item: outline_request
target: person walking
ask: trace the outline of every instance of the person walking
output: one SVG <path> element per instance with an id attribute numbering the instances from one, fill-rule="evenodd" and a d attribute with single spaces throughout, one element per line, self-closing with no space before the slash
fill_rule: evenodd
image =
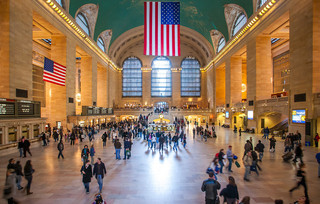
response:
<path id="1" fill-rule="evenodd" d="M 121 160 L 120 153 L 122 144 L 119 142 L 119 139 L 116 139 L 114 145 L 116 153 L 116 158 L 117 160 Z"/>
<path id="2" fill-rule="evenodd" d="M 308 191 L 306 183 L 305 172 L 304 170 L 305 166 L 302 162 L 299 166 L 299 170 L 298 168 L 296 176 L 298 181 L 297 182 L 296 186 L 290 189 L 289 192 L 291 193 L 295 190 L 299 188 L 301 184 L 304 188 L 304 191 L 305 197 L 308 201 L 309 200 Z"/>
<path id="3" fill-rule="evenodd" d="M 246 143 L 244 147 L 244 156 L 251 150 L 252 146 L 251 142 L 248 140 L 246 140 Z"/>
<path id="4" fill-rule="evenodd" d="M 246 181 L 250 181 L 249 178 L 250 168 L 252 165 L 252 161 L 253 161 L 250 150 L 249 152 L 246 152 L 248 153 L 244 156 L 243 161 L 245 167 L 245 171 L 244 180 Z"/>
<path id="5" fill-rule="evenodd" d="M 25 165 L 24 168 L 24 174 L 26 181 L 27 179 L 27 184 L 25 188 L 26 188 L 27 194 L 28 195 L 32 194 L 34 193 L 30 191 L 31 187 L 32 180 L 33 178 L 33 174 L 35 171 L 32 166 L 31 160 L 28 160 Z"/>
<path id="6" fill-rule="evenodd" d="M 316 158 L 318 163 L 318 178 L 320 178 L 320 152 L 316 154 Z"/>
<path id="7" fill-rule="evenodd" d="M 219 162 L 220 166 L 220 173 L 223 173 L 224 161 L 224 157 L 225 153 L 224 155 L 224 149 L 220 149 L 218 157 Z"/>
<path id="8" fill-rule="evenodd" d="M 242 133 L 241 127 L 239 127 L 239 136 L 241 136 L 241 131 Z"/>
<path id="9" fill-rule="evenodd" d="M 91 162 L 92 166 L 94 163 L 95 149 L 93 143 L 90 148 L 90 152 Z"/>
<path id="10" fill-rule="evenodd" d="M 275 139 L 273 135 L 269 140 L 270 140 L 270 152 L 275 152 L 276 139 Z"/>
<path id="11" fill-rule="evenodd" d="M 183 145 L 185 149 L 186 147 L 187 142 L 186 139 L 186 134 L 184 134 L 183 139 Z"/>
<path id="12" fill-rule="evenodd" d="M 15 165 L 16 181 L 17 186 L 18 190 L 22 190 L 23 188 L 21 185 L 22 176 L 24 176 L 22 171 L 22 167 L 20 163 L 20 161 L 17 161 Z"/>
<path id="13" fill-rule="evenodd" d="M 88 148 L 88 145 L 85 145 L 81 153 L 81 157 L 83 162 L 83 165 L 85 165 L 87 160 L 88 160 L 90 151 Z"/>
<path id="14" fill-rule="evenodd" d="M 89 194 L 90 190 L 89 192 L 89 185 L 91 181 L 92 175 L 92 165 L 91 167 L 90 162 L 88 159 L 83 166 L 82 166 L 80 171 L 83 177 L 82 180 L 87 194 Z"/>
<path id="15" fill-rule="evenodd" d="M 221 187 L 220 183 L 214 178 L 214 173 L 212 172 L 209 173 L 209 178 L 203 181 L 201 189 L 203 193 L 204 191 L 205 193 L 205 203 L 208 204 L 215 204 L 218 198 L 218 194 L 217 189 L 218 191 Z"/>
<path id="16" fill-rule="evenodd" d="M 196 131 L 194 127 L 193 128 L 193 139 L 195 139 L 195 131 Z"/>
<path id="17" fill-rule="evenodd" d="M 285 154 L 288 150 L 290 153 L 291 149 L 291 145 L 292 147 L 291 141 L 289 137 L 286 137 L 285 141 L 284 142 L 285 149 L 284 150 Z"/>
<path id="18" fill-rule="evenodd" d="M 177 151 L 177 147 L 178 139 L 177 135 L 174 135 L 173 139 L 172 137 L 173 145 L 173 151 Z"/>
<path id="19" fill-rule="evenodd" d="M 234 172 L 231 170 L 234 154 L 232 152 L 232 146 L 230 145 L 226 153 L 227 154 L 227 158 L 229 162 L 228 167 L 228 171 L 230 172 Z"/>
<path id="20" fill-rule="evenodd" d="M 126 138 L 125 137 L 124 144 L 124 156 L 123 160 L 129 159 L 130 158 L 129 154 L 130 154 L 131 145 L 131 141 L 130 141 Z"/>
<path id="21" fill-rule="evenodd" d="M 318 143 L 320 138 L 318 133 L 316 133 L 316 135 L 314 139 L 315 143 L 315 147 L 318 147 Z"/>
<path id="22" fill-rule="evenodd" d="M 259 161 L 262 162 L 263 155 L 264 153 L 264 149 L 265 147 L 263 143 L 261 143 L 261 140 L 259 140 L 257 146 L 256 144 L 256 148 L 259 154 Z"/>
<path id="23" fill-rule="evenodd" d="M 18 146 L 20 157 L 24 156 L 23 155 L 23 144 L 22 139 L 19 139 Z"/>
<path id="24" fill-rule="evenodd" d="M 152 135 L 152 139 L 151 140 L 152 142 L 151 149 L 155 150 L 156 148 L 156 142 L 157 140 L 155 135 Z"/>
<path id="25" fill-rule="evenodd" d="M 23 158 L 27 157 L 26 156 L 27 151 L 31 157 L 32 155 L 30 151 L 30 144 L 29 140 L 28 140 L 23 137 L 22 136 L 23 147 L 23 151 L 24 155 Z"/>
<path id="26" fill-rule="evenodd" d="M 64 160 L 64 155 L 62 153 L 64 149 L 64 145 L 62 141 L 61 139 L 57 146 L 58 152 L 59 150 L 58 159 L 60 159 L 60 155 Z"/>
<path id="27" fill-rule="evenodd" d="M 302 159 L 303 155 L 303 152 L 301 143 L 299 143 L 296 148 L 295 151 L 295 157 L 293 161 L 295 163 L 296 163 L 298 158 L 299 158 L 300 162 L 303 163 Z"/>
<path id="28" fill-rule="evenodd" d="M 236 183 L 234 177 L 230 176 L 229 175 L 228 180 L 229 184 L 220 192 L 220 196 L 222 196 L 226 199 L 223 200 L 227 202 L 227 204 L 235 204 L 239 203 L 239 195 Z"/>
<path id="29" fill-rule="evenodd" d="M 107 173 L 105 166 L 105 165 L 101 160 L 101 158 L 98 158 L 96 163 L 94 165 L 93 174 L 97 180 L 99 187 L 99 193 L 101 193 L 102 192 L 103 182 L 104 175 Z"/>
<path id="30" fill-rule="evenodd" d="M 163 135 L 161 133 L 161 135 L 159 139 L 159 153 L 161 151 L 162 154 L 163 152 L 163 148 L 165 140 Z"/>
<path id="31" fill-rule="evenodd" d="M 13 169 L 7 169 L 6 176 L 5 184 L 3 192 L 3 198 L 7 200 L 8 204 L 18 204 L 18 203 L 14 198 L 14 197 L 16 194 L 15 182 L 16 180 L 15 170 Z"/>
<path id="32" fill-rule="evenodd" d="M 105 147 L 106 146 L 107 134 L 105 131 L 103 135 L 102 134 L 103 147 Z"/>

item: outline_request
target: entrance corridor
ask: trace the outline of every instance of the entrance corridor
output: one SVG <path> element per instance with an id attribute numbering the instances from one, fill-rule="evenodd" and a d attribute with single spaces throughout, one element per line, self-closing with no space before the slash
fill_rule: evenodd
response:
<path id="1" fill-rule="evenodd" d="M 221 148 L 227 149 L 228 145 L 233 145 L 233 151 L 239 158 L 240 168 L 233 167 L 233 173 L 218 174 L 218 179 L 223 189 L 227 184 L 228 175 L 234 176 L 239 190 L 240 199 L 250 195 L 252 204 L 273 204 L 275 199 L 283 199 L 285 203 L 292 203 L 304 194 L 302 187 L 290 196 L 289 189 L 295 185 L 295 166 L 289 163 L 284 163 L 281 156 L 284 148 L 283 142 L 277 137 L 276 149 L 275 153 L 268 152 L 269 144 L 266 140 L 262 140 L 266 147 L 265 155 L 261 164 L 262 170 L 259 177 L 253 172 L 250 176 L 251 182 L 243 182 L 244 169 L 241 159 L 245 142 L 249 137 L 253 137 L 254 147 L 261 136 L 243 133 L 241 137 L 227 129 L 216 127 L 217 135 L 215 139 L 209 138 L 207 142 L 201 141 L 200 136 L 193 140 L 192 135 L 192 125 L 186 129 L 188 133 L 186 150 L 180 143 L 180 148 L 176 154 L 170 147 L 162 155 L 157 151 L 148 150 L 147 143 L 140 139 L 133 139 L 132 156 L 129 160 L 115 160 L 113 142 L 107 141 L 107 147 L 103 148 L 101 138 L 102 132 L 95 136 L 96 158 L 101 157 L 107 168 L 107 175 L 104 179 L 104 184 L 102 193 L 108 204 L 151 204 L 199 204 L 204 203 L 204 194 L 200 190 L 203 180 L 207 178 L 206 169 L 214 156 Z M 81 163 L 80 153 L 85 143 L 89 145 L 87 138 L 83 143 L 73 146 L 66 143 L 64 153 L 65 159 L 57 159 L 58 154 L 57 145 L 52 138 L 48 147 L 43 147 L 39 144 L 33 143 L 31 150 L 33 157 L 19 158 L 18 149 L 11 149 L 0 152 L 0 184 L 2 190 L 5 179 L 6 166 L 10 158 L 21 161 L 23 167 L 28 158 L 32 160 L 35 171 L 31 188 L 33 194 L 28 196 L 18 190 L 16 198 L 22 203 L 35 204 L 50 203 L 86 204 L 94 202 L 94 194 L 98 192 L 98 182 L 93 177 L 90 187 L 90 194 L 86 194 L 82 182 L 82 177 L 80 173 Z M 318 165 L 315 158 L 318 149 L 311 147 L 306 147 L 304 153 L 304 160 L 306 164 L 306 175 L 311 203 L 319 203 L 320 199 L 319 189 L 320 181 L 318 177 Z M 23 177 L 22 186 L 26 185 L 26 181 Z M 3 199 L 0 203 L 6 203 Z M 123 157 L 123 151 L 120 156 Z"/>

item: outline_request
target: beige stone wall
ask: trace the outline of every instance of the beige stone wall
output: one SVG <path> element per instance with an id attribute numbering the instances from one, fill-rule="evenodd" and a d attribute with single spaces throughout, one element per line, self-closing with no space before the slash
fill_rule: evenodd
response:
<path id="1" fill-rule="evenodd" d="M 221 67 L 216 68 L 215 73 L 215 88 L 216 86 L 215 102 L 216 106 L 220 106 L 226 104 L 226 70 L 224 65 L 219 66 Z"/>

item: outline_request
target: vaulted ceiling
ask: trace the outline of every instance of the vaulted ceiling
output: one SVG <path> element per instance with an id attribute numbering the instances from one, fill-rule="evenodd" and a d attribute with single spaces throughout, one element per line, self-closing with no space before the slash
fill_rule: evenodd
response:
<path id="1" fill-rule="evenodd" d="M 80 7 L 86 4 L 94 4 L 98 5 L 98 14 L 96 24 L 94 30 L 94 39 L 96 40 L 101 33 L 106 30 L 112 30 L 112 38 L 110 44 L 126 31 L 144 24 L 144 4 L 145 0 L 70 0 L 69 12 L 74 18 L 77 12 Z M 227 41 L 229 38 L 229 32 L 225 17 L 225 5 L 230 4 L 236 4 L 244 9 L 249 18 L 253 12 L 253 0 L 180 0 L 181 6 L 181 25 L 188 27 L 200 33 L 211 43 L 210 30 L 219 30 L 225 37 Z M 169 2 L 175 0 L 162 0 L 162 2 Z"/>

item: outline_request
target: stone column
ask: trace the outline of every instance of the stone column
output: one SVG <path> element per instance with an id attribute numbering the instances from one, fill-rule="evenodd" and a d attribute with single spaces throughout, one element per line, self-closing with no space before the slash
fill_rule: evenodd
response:
<path id="1" fill-rule="evenodd" d="M 104 67 L 100 65 L 98 66 L 97 75 L 97 106 L 100 107 L 107 107 L 107 80 L 107 69 Z"/>
<path id="2" fill-rule="evenodd" d="M 1 74 L 0 83 L 0 97 L 7 98 L 16 98 L 16 89 L 21 89 L 27 91 L 28 95 L 25 99 L 32 100 L 32 42 L 32 29 L 33 19 L 32 4 L 30 1 L 18 0 L 2 0 L 0 3 L 0 24 L 1 28 L 0 37 L 0 48 L 1 52 L 0 59 L 0 70 Z"/>
<path id="3" fill-rule="evenodd" d="M 46 83 L 46 102 L 47 107 L 46 107 L 48 115 L 48 121 L 52 127 L 56 126 L 56 121 L 61 121 L 61 126 L 66 127 L 67 120 L 66 99 L 67 99 L 66 92 L 66 86 L 62 86 L 47 82 Z M 51 58 L 53 61 L 65 66 L 66 66 L 67 57 L 67 41 L 65 36 L 57 35 L 52 35 L 51 54 Z"/>
<path id="4" fill-rule="evenodd" d="M 242 96 L 242 91 L 241 93 L 242 85 L 242 60 L 241 56 L 232 56 L 230 60 L 230 106 L 237 103 L 241 102 Z"/>
<path id="5" fill-rule="evenodd" d="M 93 74 L 92 72 L 93 68 L 93 64 L 92 57 L 90 56 L 85 56 L 81 57 L 81 105 L 84 106 L 92 106 L 93 104 L 93 95 L 92 91 L 93 83 L 92 85 Z"/>
<path id="6" fill-rule="evenodd" d="M 92 102 L 96 104 L 97 104 L 97 60 L 98 59 L 94 58 L 92 60 Z"/>
<path id="7" fill-rule="evenodd" d="M 215 100 L 216 106 L 220 106 L 225 104 L 226 102 L 226 76 L 225 69 L 224 65 L 223 67 L 219 66 L 215 71 L 215 80 L 216 86 L 215 84 L 216 89 Z"/>
<path id="8" fill-rule="evenodd" d="M 320 29 L 314 29 L 314 23 L 318 24 L 319 19 L 315 19 L 319 14 L 313 6 L 312 0 L 301 1 L 297 0 L 291 0 L 292 5 L 290 11 L 290 67 L 291 71 L 290 78 L 290 115 L 289 132 L 296 132 L 298 129 L 302 136 L 302 141 L 305 142 L 305 124 L 293 124 L 291 120 L 292 109 L 306 109 L 307 115 L 306 114 L 307 119 L 315 119 L 314 115 L 313 98 L 313 76 L 314 71 L 319 70 L 319 67 L 314 67 L 315 63 L 319 60 L 314 58 L 319 50 L 315 50 L 313 43 L 313 38 L 319 38 L 319 33 L 314 32 Z M 295 102 L 293 97 L 297 94 L 306 94 L 306 102 Z M 315 6 L 319 4 L 314 1 Z"/>
<path id="9" fill-rule="evenodd" d="M 175 106 L 179 107 L 183 104 L 179 103 L 181 102 L 181 82 L 180 71 L 172 71 L 172 98 L 171 96 L 172 101 L 172 105 Z"/>
<path id="10" fill-rule="evenodd" d="M 28 126 L 29 130 L 29 138 L 32 139 L 34 138 L 33 131 L 33 124 L 29 124 Z M 44 132 L 44 131 L 43 130 L 43 132 Z"/>
<path id="11" fill-rule="evenodd" d="M 142 73 L 143 85 L 142 83 L 143 88 L 142 99 L 142 103 L 144 106 L 147 102 L 147 105 L 151 105 L 151 71 L 143 71 Z"/>
<path id="12" fill-rule="evenodd" d="M 67 69 L 66 78 L 66 105 L 67 107 L 66 112 L 67 116 L 72 115 L 76 115 L 76 77 L 77 73 L 76 62 L 76 44 L 72 39 L 68 38 L 67 37 L 67 41 L 66 60 L 66 65 Z M 69 98 L 73 98 L 73 103 L 69 103 Z"/>
<path id="13" fill-rule="evenodd" d="M 7 125 L 3 127 L 3 144 L 8 144 L 8 136 L 9 138 L 8 129 L 8 125 Z"/>

